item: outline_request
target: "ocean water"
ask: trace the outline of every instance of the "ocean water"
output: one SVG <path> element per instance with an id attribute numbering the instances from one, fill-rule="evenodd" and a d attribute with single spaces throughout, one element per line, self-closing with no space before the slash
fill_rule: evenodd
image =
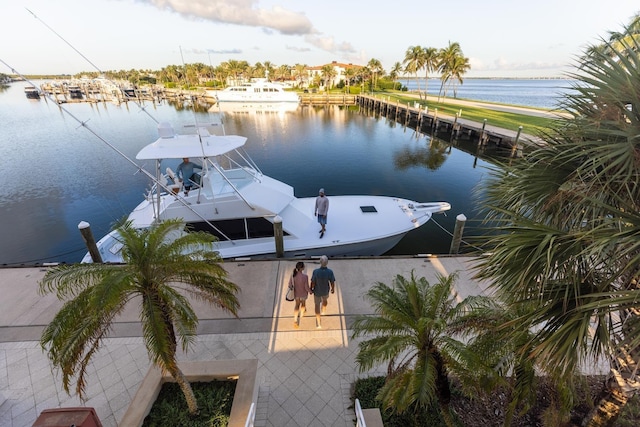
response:
<path id="1" fill-rule="evenodd" d="M 2 163 L 0 178 L 0 222 L 2 229 L 0 244 L 0 265 L 30 265 L 47 262 L 78 262 L 86 251 L 77 227 L 81 221 L 88 221 L 97 240 L 107 233 L 115 221 L 127 215 L 141 200 L 149 184 L 139 168 L 151 169 L 153 165 L 130 162 L 140 149 L 157 138 L 157 122 L 166 121 L 176 127 L 213 120 L 209 114 L 167 104 L 144 103 L 145 112 L 136 104 L 86 103 L 64 104 L 65 112 L 50 101 L 25 99 L 23 82 L 16 82 L 0 92 L 0 156 Z M 328 196 L 348 194 L 371 194 L 404 197 L 421 202 L 449 201 L 453 208 L 447 215 L 437 215 L 426 225 L 408 234 L 388 255 L 410 255 L 420 253 L 448 253 L 456 215 L 463 213 L 468 218 L 465 236 L 472 235 L 480 217 L 473 196 L 474 188 L 486 178 L 488 162 L 463 146 L 453 146 L 406 128 L 385 118 L 369 116 L 358 108 L 300 106 L 292 112 L 249 110 L 223 113 L 226 133 L 247 136 L 246 150 L 264 173 L 294 186 L 296 197 L 314 196 L 321 187 L 325 187 Z"/>
<path id="2" fill-rule="evenodd" d="M 552 109 L 558 107 L 558 100 L 563 96 L 572 92 L 572 80 L 564 79 L 470 79 L 463 79 L 463 84 L 457 86 L 456 98 L 479 100 L 493 102 Z M 405 80 L 397 80 L 410 90 L 425 90 L 425 79 L 415 79 Z M 427 93 L 435 96 L 439 94 L 441 86 L 440 79 L 428 79 Z M 446 93 L 447 97 L 454 97 L 453 90 L 448 89 Z"/>

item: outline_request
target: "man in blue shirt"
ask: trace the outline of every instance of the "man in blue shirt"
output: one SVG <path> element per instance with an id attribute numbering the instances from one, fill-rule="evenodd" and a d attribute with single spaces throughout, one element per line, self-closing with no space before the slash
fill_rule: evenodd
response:
<path id="1" fill-rule="evenodd" d="M 194 178 L 194 170 L 198 169 L 202 170 L 202 167 L 194 163 L 189 161 L 189 158 L 183 158 L 183 162 L 178 166 L 176 171 L 176 175 L 179 179 L 179 182 L 183 182 L 184 186 L 184 195 L 187 196 L 192 187 L 194 180 L 191 179 Z"/>
<path id="2" fill-rule="evenodd" d="M 329 292 L 334 293 L 335 291 L 335 277 L 333 271 L 327 267 L 328 261 L 328 257 L 324 255 L 320 257 L 320 268 L 314 270 L 311 279 L 311 290 L 314 294 L 315 311 L 316 319 L 316 328 L 320 329 L 321 327 L 320 315 L 325 313 L 328 302 Z"/>

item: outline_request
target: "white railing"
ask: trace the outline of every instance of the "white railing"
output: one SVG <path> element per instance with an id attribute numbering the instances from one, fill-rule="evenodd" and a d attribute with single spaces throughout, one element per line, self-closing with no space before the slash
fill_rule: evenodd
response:
<path id="1" fill-rule="evenodd" d="M 360 403 L 358 399 L 356 397 L 355 402 L 355 407 L 356 423 L 356 427 L 366 427 L 366 424 Z"/>
<path id="2" fill-rule="evenodd" d="M 250 408 L 245 425 L 245 427 L 254 427 L 255 415 L 256 410 L 255 408 L 255 404 L 256 403 L 252 402 Z"/>

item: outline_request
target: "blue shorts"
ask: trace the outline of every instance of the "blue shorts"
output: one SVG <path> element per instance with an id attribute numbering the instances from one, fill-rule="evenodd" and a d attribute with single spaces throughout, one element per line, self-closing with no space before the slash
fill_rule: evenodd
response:
<path id="1" fill-rule="evenodd" d="M 327 215 L 322 215 L 318 214 L 317 217 L 317 221 L 322 225 L 326 225 L 327 223 Z"/>

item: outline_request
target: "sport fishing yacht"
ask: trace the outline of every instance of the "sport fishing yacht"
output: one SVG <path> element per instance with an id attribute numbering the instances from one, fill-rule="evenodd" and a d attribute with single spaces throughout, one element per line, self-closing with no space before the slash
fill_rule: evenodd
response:
<path id="1" fill-rule="evenodd" d="M 176 134 L 168 123 L 159 123 L 159 139 L 140 150 L 135 158 L 142 161 L 155 160 L 157 175 L 154 185 L 144 199 L 128 216 L 134 227 L 148 227 L 160 220 L 179 218 L 185 222 L 185 230 L 200 230 L 210 232 L 219 238 L 214 247 L 224 259 L 244 257 L 266 258 L 275 256 L 274 220 L 282 221 L 284 252 L 285 257 L 334 256 L 374 256 L 383 254 L 397 244 L 404 235 L 428 222 L 433 214 L 448 211 L 451 206 L 446 202 L 418 202 L 396 197 L 361 195 L 330 195 L 329 223 L 324 234 L 319 233 L 320 227 L 314 214 L 315 197 L 296 197 L 292 186 L 263 174 L 243 148 L 247 139 L 237 135 L 215 135 L 211 127 L 198 126 L 192 134 Z M 201 164 L 203 169 L 192 180 L 192 189 L 186 194 L 171 168 L 161 168 L 161 160 L 188 158 Z M 122 263 L 121 244 L 117 231 L 112 231 L 96 243 L 103 262 Z M 87 253 L 82 262 L 91 262 L 91 257 Z"/>

